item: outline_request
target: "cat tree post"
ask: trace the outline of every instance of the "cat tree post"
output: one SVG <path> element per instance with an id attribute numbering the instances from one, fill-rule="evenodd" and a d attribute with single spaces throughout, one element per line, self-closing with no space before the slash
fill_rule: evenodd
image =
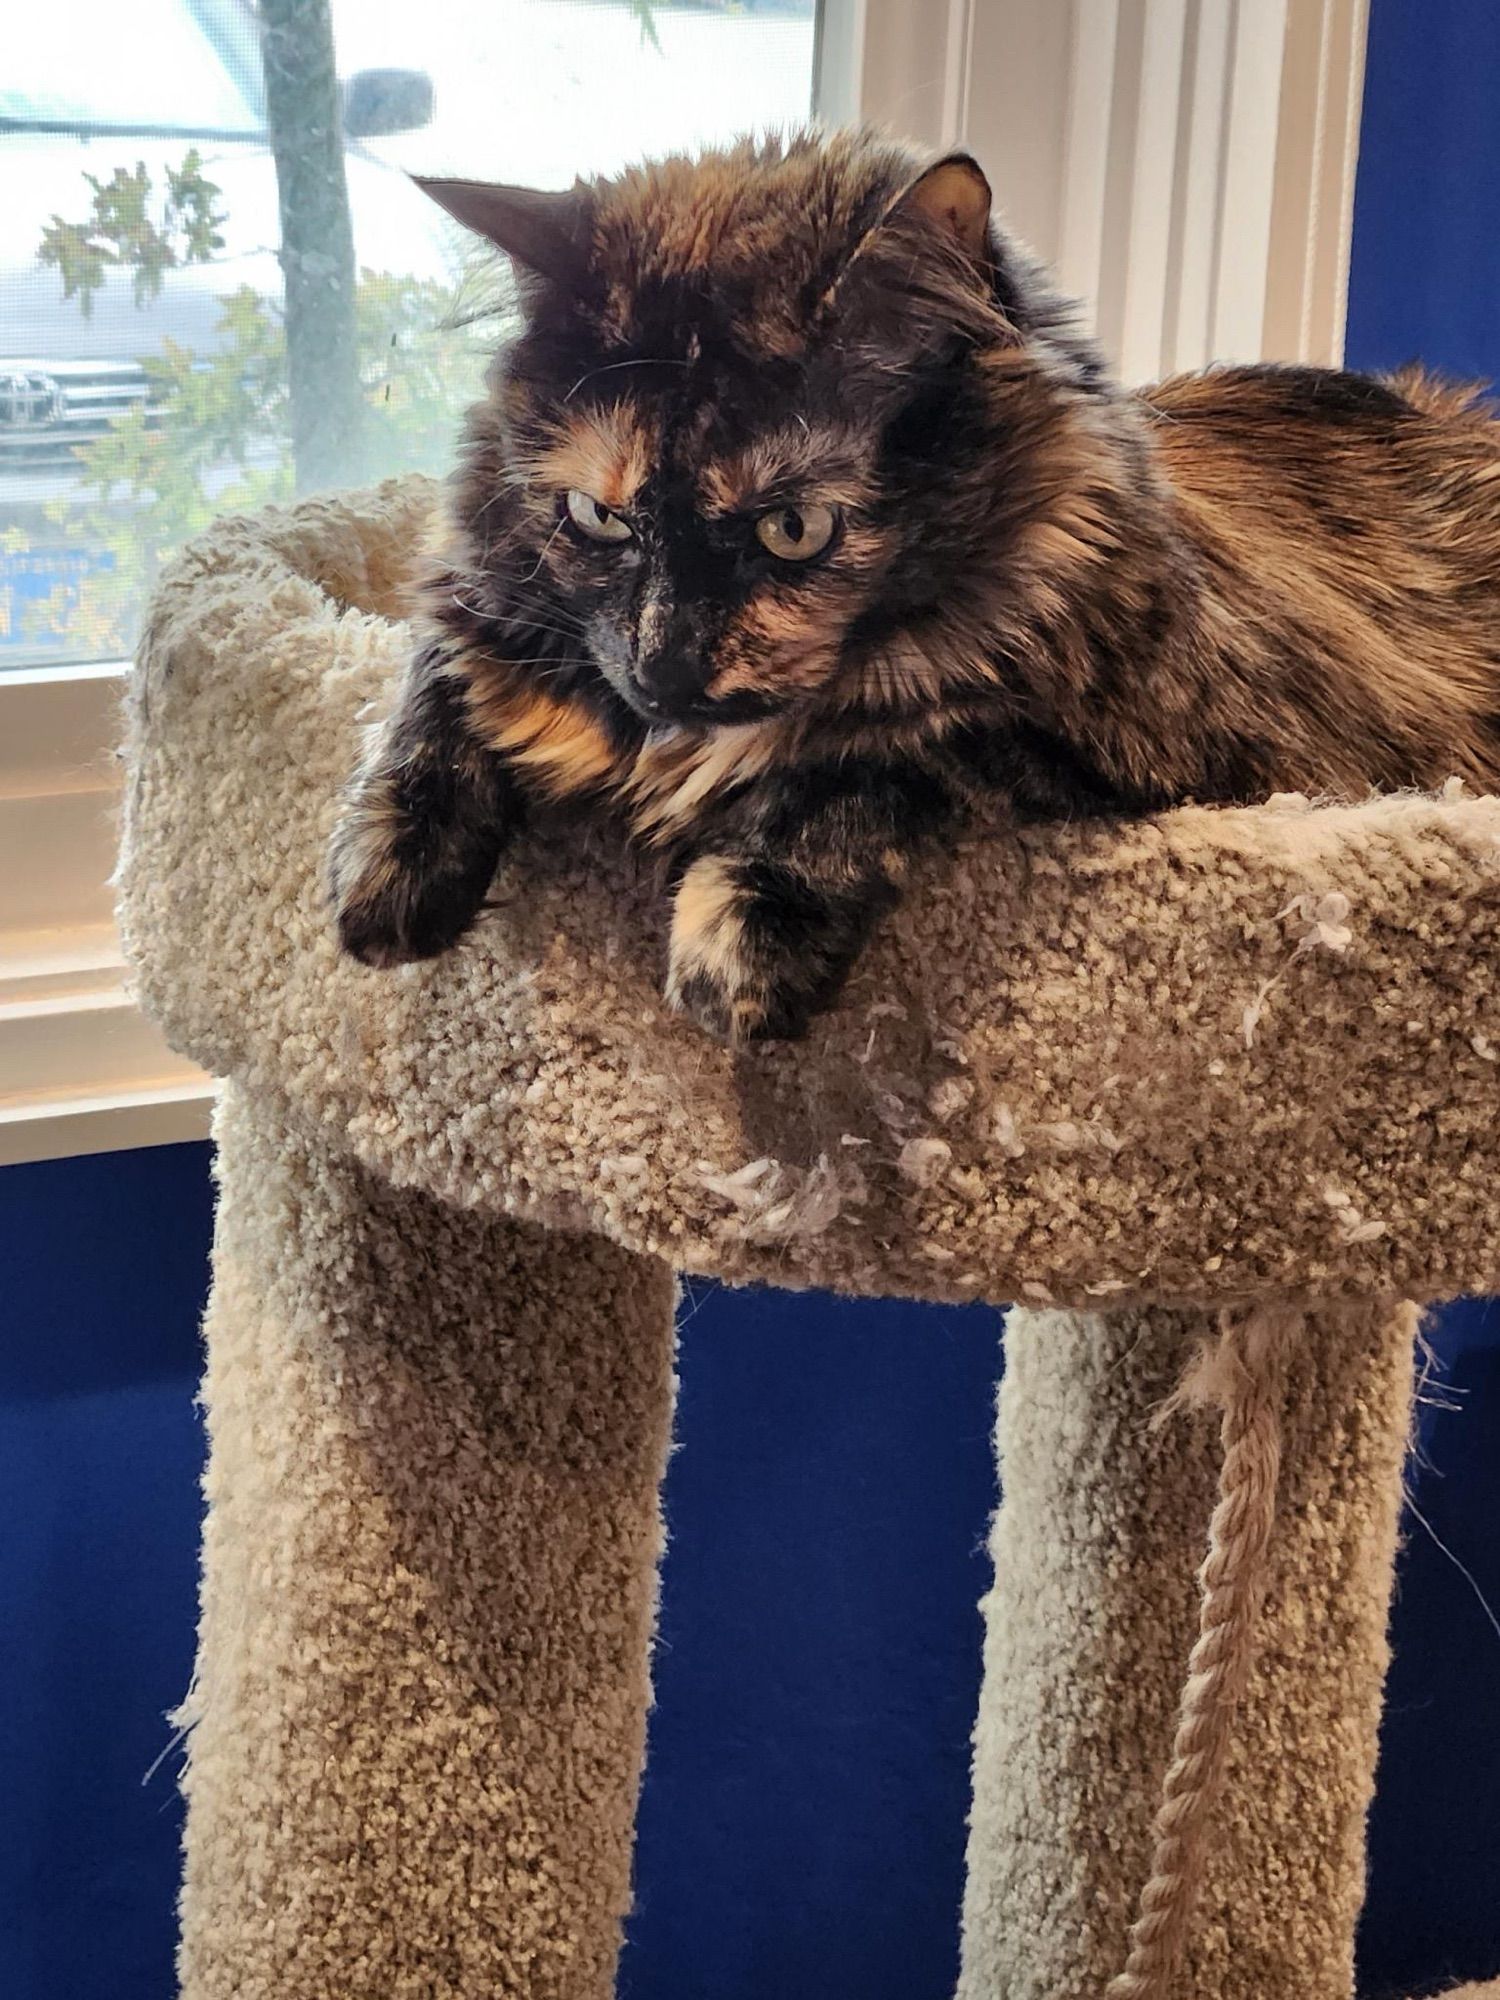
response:
<path id="1" fill-rule="evenodd" d="M 1214 1424 L 1200 1415 L 1153 1424 L 1195 1340 L 1212 1335 L 1210 1315 L 1157 1308 L 1105 1314 L 1022 1310 L 1009 1315 L 997 1442 L 1005 1497 L 995 1525 L 983 1691 L 977 1726 L 960 2000 L 1096 2000 L 1123 1962 L 1198 1607 L 1194 1583 L 1218 1472 Z M 1253 1680 L 1235 1732 L 1232 1766 L 1181 1992 L 1234 2000 L 1346 2000 L 1353 1991 L 1353 1932 L 1363 1893 L 1364 1822 L 1372 1787 L 1413 1360 L 1415 1310 L 1380 1302 L 1321 1307 L 1310 1314 L 1286 1384 L 1281 1496 Z"/>
<path id="2" fill-rule="evenodd" d="M 210 1438 L 199 1663 L 180 1721 L 192 1728 L 179 1973 L 187 2000 L 478 2000 L 607 2000 L 629 1897 L 632 1830 L 648 1700 L 647 1660 L 659 1539 L 658 1494 L 670 1421 L 673 1283 L 666 1267 L 595 1238 L 573 1241 L 384 1184 L 230 1085 L 217 1116 L 220 1186 L 204 1394 Z"/>
<path id="3" fill-rule="evenodd" d="M 1186 1656 L 1218 1447 L 1201 1416 L 1148 1428 L 1199 1330 L 1301 1315 L 1285 1360 L 1283 1496 L 1270 1541 L 1270 1593 L 1185 1958 L 1195 2000 L 1346 2000 L 1404 1429 L 1413 1301 L 1499 1289 L 1500 800 L 1449 795 L 1316 810 L 1304 799 L 1119 827 L 979 828 L 922 868 L 836 1011 L 801 1044 L 730 1055 L 661 1005 L 664 916 L 654 885 L 602 837 L 586 853 L 538 840 L 516 857 L 475 935 L 443 961 L 380 976 L 339 959 L 327 910 L 323 856 L 360 716 L 390 688 L 405 645 L 399 595 L 433 500 L 413 482 L 218 524 L 178 561 L 159 592 L 132 694 L 121 915 L 143 998 L 178 1047 L 232 1082 L 221 1117 L 221 1206 L 210 1340 L 211 1465 L 183 1915 L 184 1999 L 605 2000 L 625 1889 L 668 1396 L 668 1270 L 926 1298 L 1021 1300 L 1001 1421 L 1008 1475 L 978 1748 L 963 2000 L 1084 2000 L 1118 1969 Z"/>

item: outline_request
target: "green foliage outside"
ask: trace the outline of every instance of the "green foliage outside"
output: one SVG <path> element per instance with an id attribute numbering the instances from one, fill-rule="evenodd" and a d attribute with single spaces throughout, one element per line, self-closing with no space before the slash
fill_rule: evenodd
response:
<path id="1" fill-rule="evenodd" d="M 201 355 L 169 339 L 142 361 L 151 387 L 147 406 L 117 421 L 106 436 L 77 449 L 85 496 L 47 505 L 43 532 L 0 531 L 0 551 L 15 552 L 45 540 L 114 557 L 112 562 L 73 587 L 60 587 L 28 618 L 29 636 L 40 642 L 64 632 L 73 657 L 105 657 L 131 650 L 143 604 L 166 558 L 219 513 L 292 496 L 285 344 L 278 303 L 244 287 L 222 300 L 218 347 Z M 437 469 L 450 459 L 455 421 L 478 392 L 484 352 L 473 335 L 449 330 L 454 292 L 432 281 L 363 269 L 357 284 L 359 374 L 369 411 L 366 471 L 377 477 L 407 469 Z M 198 153 L 190 151 L 159 192 L 143 166 L 116 170 L 108 182 L 87 173 L 92 212 L 79 223 L 52 216 L 39 251 L 86 315 L 109 267 L 129 268 L 140 307 L 160 292 L 164 272 L 182 264 L 208 263 L 221 245 L 218 187 L 204 177 Z"/>
<path id="2" fill-rule="evenodd" d="M 85 171 L 83 176 L 93 193 L 91 214 L 84 222 L 70 223 L 55 214 L 43 235 L 38 256 L 44 264 L 55 265 L 62 276 L 65 299 L 77 297 L 85 318 L 92 315 L 93 297 L 110 267 L 125 267 L 133 271 L 136 304 L 141 307 L 160 293 L 163 272 L 180 264 L 207 263 L 224 244 L 217 227 L 225 218 L 212 207 L 220 189 L 203 176 L 201 156 L 195 147 L 187 152 L 179 169 L 168 169 L 168 187 L 159 220 L 152 212 L 150 175 L 139 161 L 133 173 L 117 167 L 108 183 Z"/>

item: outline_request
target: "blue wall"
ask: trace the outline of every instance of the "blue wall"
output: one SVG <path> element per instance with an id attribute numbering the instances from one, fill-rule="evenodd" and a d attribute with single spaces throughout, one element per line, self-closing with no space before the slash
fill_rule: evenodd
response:
<path id="1" fill-rule="evenodd" d="M 1382 2000 L 1500 1973 L 1500 1632 L 1494 1608 L 1500 1601 L 1500 1302 L 1449 1307 L 1437 1331 L 1444 1368 L 1420 1414 L 1420 1459 L 1409 1476 L 1412 1507 L 1405 1524 L 1376 1804 L 1370 1831 L 1371 1881 L 1359 1942 L 1363 1991 Z"/>
<path id="2" fill-rule="evenodd" d="M 684 1332 L 679 1440 L 666 1488 L 670 1532 L 648 1773 L 640 1824 L 638 1903 L 621 1980 L 626 2000 L 949 2000 L 953 1990 L 968 1778 L 968 1742 L 978 1684 L 983 1537 L 993 1502 L 991 1431 L 1000 1317 L 985 1307 L 946 1312 L 785 1294 L 708 1291 Z"/>
<path id="3" fill-rule="evenodd" d="M 201 1437 L 194 1399 L 211 1214 L 207 1148 L 186 1146 L 0 1171 L 0 1882 L 0 1992 L 10 2000 L 166 2000 L 172 1991 L 172 1918 L 180 1819 L 171 1770 L 146 1774 L 169 1740 L 162 1713 L 183 1695 L 191 1669 Z"/>
<path id="4" fill-rule="evenodd" d="M 988 1437 L 998 1351 L 993 1315 L 704 1291 L 684 1334 L 680 1443 L 667 1488 L 671 1530 L 635 1915 L 622 1979 L 626 2000 L 944 2000 L 954 1973 L 969 1724 L 977 1689 L 981 1542 L 993 1497 Z M 145 1782 L 190 1669 L 200 1436 L 192 1399 L 210 1215 L 206 1150 L 186 1147 L 0 1172 L 0 1991 L 10 2000 L 168 2000 L 178 1815 L 167 1767 Z M 1478 1600 L 1500 1604 L 1500 1309 L 1469 1305 L 1447 1313 L 1437 1333 L 1457 1411 L 1429 1409 L 1405 1553 L 1362 1947 L 1362 1989 L 1379 1997 L 1500 1971 L 1500 1642 Z M 1374 0 L 1348 332 L 1351 364 L 1385 366 L 1418 354 L 1460 372 L 1500 373 L 1500 248 L 1491 222 L 1500 190 L 1500 10 L 1485 0 Z"/>
<path id="5" fill-rule="evenodd" d="M 1491 0 L 1372 0 L 1351 264 L 1347 352 L 1351 367 L 1392 368 L 1417 358 L 1465 377 L 1500 378 L 1500 255 L 1494 224 L 1500 201 L 1500 7 Z"/>
<path id="6" fill-rule="evenodd" d="M 1399 1586 L 1378 1795 L 1371 1828 L 1371 1885 L 1361 1936 L 1362 1979 L 1370 1995 L 1402 1995 L 1455 1978 L 1500 1973 L 1500 1632 L 1481 1602 L 1500 1608 L 1500 1304 L 1450 1308 L 1440 1330 L 1449 1406 L 1425 1409 Z M 1500 246 L 1493 222 L 1500 199 L 1500 8 L 1491 0 L 1373 0 L 1352 251 L 1347 342 L 1348 365 L 1379 370 L 1419 359 L 1458 376 L 1500 379 Z"/>

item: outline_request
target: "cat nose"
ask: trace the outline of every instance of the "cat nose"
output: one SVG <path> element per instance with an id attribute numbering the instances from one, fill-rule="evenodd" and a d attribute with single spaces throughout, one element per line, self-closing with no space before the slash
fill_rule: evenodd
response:
<path id="1" fill-rule="evenodd" d="M 682 650 L 674 649 L 636 658 L 632 675 L 643 696 L 653 705 L 666 709 L 677 703 L 697 697 L 702 691 L 701 667 L 695 656 Z"/>

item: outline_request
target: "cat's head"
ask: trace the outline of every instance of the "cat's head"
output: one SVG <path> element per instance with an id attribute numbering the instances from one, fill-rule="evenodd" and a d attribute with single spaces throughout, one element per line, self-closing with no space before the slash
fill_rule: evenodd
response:
<path id="1" fill-rule="evenodd" d="M 531 621 L 570 679 L 584 667 L 646 723 L 713 726 L 831 700 L 894 708 L 922 696 L 947 611 L 965 603 L 976 552 L 1003 511 L 984 414 L 983 369 L 1024 346 L 1027 305 L 1016 260 L 991 223 L 989 185 L 973 160 L 959 153 L 925 165 L 898 146 L 862 135 L 805 136 L 659 162 L 557 194 L 453 180 L 422 183 L 449 212 L 509 255 L 521 281 L 525 331 L 502 353 L 488 402 L 473 414 L 460 497 L 486 599 L 519 628 Z"/>

